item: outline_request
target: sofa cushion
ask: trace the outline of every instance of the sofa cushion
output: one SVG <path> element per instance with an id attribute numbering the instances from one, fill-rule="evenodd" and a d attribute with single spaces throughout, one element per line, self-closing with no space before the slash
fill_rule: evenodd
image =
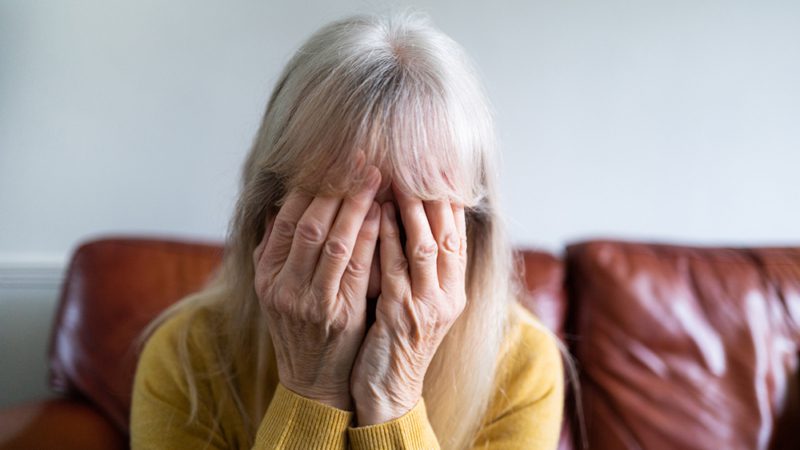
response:
<path id="1" fill-rule="evenodd" d="M 800 248 L 763 248 L 759 249 L 699 248 L 606 241 L 597 241 L 568 246 L 566 259 L 571 312 L 568 333 L 579 335 L 574 350 L 581 366 L 582 398 L 584 403 L 590 449 L 738 449 L 795 448 L 800 439 L 800 397 L 798 365 L 798 344 L 800 340 Z"/>
<path id="2" fill-rule="evenodd" d="M 5 409 L 0 409 L 0 449 L 9 450 L 29 449 L 42 450 L 123 450 L 128 448 L 126 436 L 105 416 L 84 401 L 58 398 L 32 402 Z"/>

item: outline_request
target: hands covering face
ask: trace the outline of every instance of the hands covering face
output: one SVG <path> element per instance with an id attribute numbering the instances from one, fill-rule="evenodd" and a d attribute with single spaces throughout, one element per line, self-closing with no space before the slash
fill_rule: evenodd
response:
<path id="1" fill-rule="evenodd" d="M 273 340 L 281 383 L 296 393 L 338 408 L 356 411 L 360 426 L 393 420 L 407 412 L 420 400 L 425 373 L 440 343 L 465 306 L 466 232 L 464 207 L 444 201 L 423 201 L 393 188 L 399 211 L 399 218 L 392 203 L 377 204 L 374 200 L 380 183 L 380 172 L 373 165 L 364 168 L 366 181 L 358 192 L 345 198 L 313 196 L 292 191 L 254 252 L 255 288 Z M 373 254 L 380 245 L 381 293 L 377 301 L 375 322 L 365 336 L 367 297 Z M 407 233 L 404 249 L 401 243 L 399 219 Z"/>

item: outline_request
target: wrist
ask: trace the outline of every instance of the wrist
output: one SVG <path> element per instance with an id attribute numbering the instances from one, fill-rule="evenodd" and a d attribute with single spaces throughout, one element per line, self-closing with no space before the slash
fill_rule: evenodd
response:
<path id="1" fill-rule="evenodd" d="M 418 398 L 416 401 L 405 403 L 407 404 L 386 404 L 374 401 L 370 402 L 365 402 L 356 400 L 355 404 L 356 422 L 359 427 L 379 424 L 389 422 L 403 416 L 413 409 L 419 400 Z"/>
<path id="2" fill-rule="evenodd" d="M 361 427 L 380 424 L 392 421 L 404 415 L 407 411 L 405 412 L 394 411 L 386 409 L 374 409 L 362 410 L 356 407 L 356 420 L 357 426 Z"/>
<path id="3" fill-rule="evenodd" d="M 345 411 L 353 411 L 354 409 L 352 400 L 348 392 L 341 394 L 330 394 L 311 389 L 304 389 L 300 387 L 295 387 L 285 383 L 281 382 L 286 389 L 300 396 L 337 409 Z"/>

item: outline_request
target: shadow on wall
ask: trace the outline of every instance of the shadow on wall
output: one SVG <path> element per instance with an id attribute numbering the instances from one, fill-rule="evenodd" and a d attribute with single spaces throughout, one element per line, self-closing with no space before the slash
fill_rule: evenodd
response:
<path id="1" fill-rule="evenodd" d="M 0 368 L 0 403 L 0 407 L 6 406 L 25 401 L 44 398 L 52 395 L 48 385 L 48 375 L 47 356 L 49 339 L 60 288 L 56 285 L 45 287 L 9 287 L 0 283 Z"/>

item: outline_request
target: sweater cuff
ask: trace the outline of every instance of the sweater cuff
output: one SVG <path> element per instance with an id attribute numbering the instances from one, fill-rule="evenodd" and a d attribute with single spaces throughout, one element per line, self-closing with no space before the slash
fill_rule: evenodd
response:
<path id="1" fill-rule="evenodd" d="M 313 447 L 326 450 L 341 450 L 347 448 L 347 429 L 352 420 L 353 413 L 333 407 L 299 395 L 278 383 L 273 397 L 258 430 L 255 443 L 255 448 L 273 449 L 308 449 L 313 442 Z"/>
<path id="2" fill-rule="evenodd" d="M 419 402 L 408 412 L 400 417 L 384 423 L 359 427 L 349 427 L 347 430 L 352 450 L 377 449 L 381 450 L 398 449 L 439 449 L 440 447 L 437 439 L 428 419 L 425 406 L 424 399 L 420 398 Z"/>

